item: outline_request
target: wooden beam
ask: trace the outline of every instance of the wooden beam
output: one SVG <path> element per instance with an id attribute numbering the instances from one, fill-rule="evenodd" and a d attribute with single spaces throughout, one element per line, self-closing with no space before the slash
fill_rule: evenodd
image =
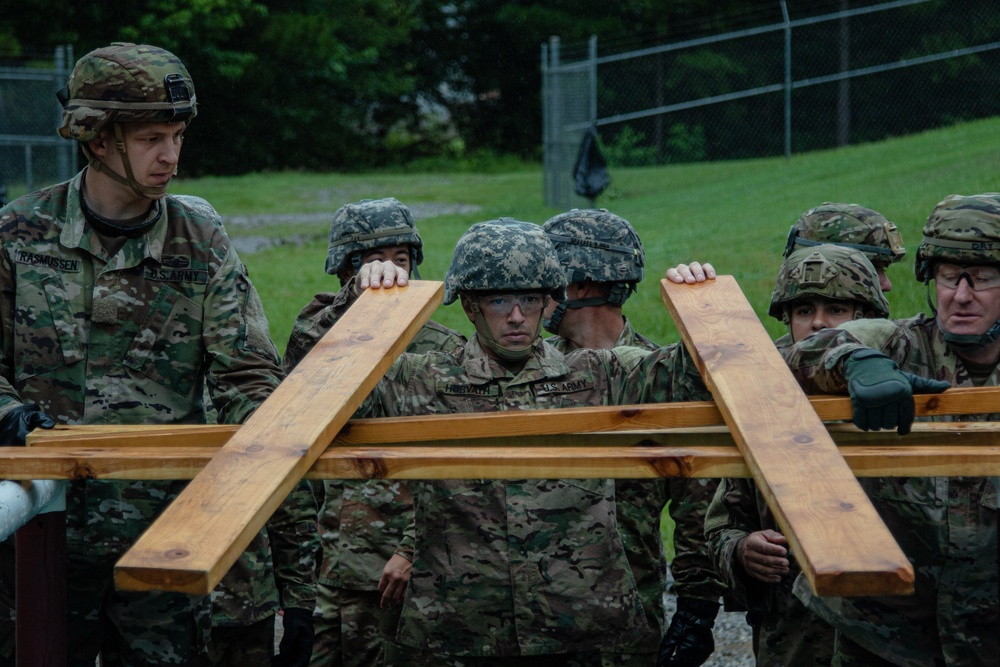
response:
<path id="1" fill-rule="evenodd" d="M 664 404 L 573 408 L 497 413 L 454 414 L 350 420 L 333 441 L 333 445 L 362 445 L 395 442 L 445 441 L 450 438 L 481 438 L 506 436 L 708 427 L 725 424 L 721 414 L 713 401 Z M 83 426 L 58 426 L 52 430 L 36 430 L 29 435 L 29 445 L 37 447 L 50 446 L 90 445 L 104 447 L 120 445 L 163 446 L 221 446 L 237 431 L 238 425 L 146 425 L 139 427 L 116 425 L 87 425 Z M 943 394 L 919 395 L 915 397 L 917 416 L 976 414 L 995 411 L 1000 401 L 1000 387 L 952 388 Z M 850 420 L 852 411 L 849 397 L 811 396 L 809 402 L 822 420 Z"/>
<path id="2" fill-rule="evenodd" d="M 250 541 L 326 447 L 442 300 L 442 283 L 415 280 L 404 288 L 367 290 L 171 504 L 115 566 L 116 587 L 123 590 L 167 590 L 202 595 L 210 593 Z"/>
<path id="3" fill-rule="evenodd" d="M 663 431 L 515 436 L 359 446 L 335 446 L 324 452 L 305 476 L 312 479 L 558 478 L 752 477 L 727 428 L 723 427 Z M 848 424 L 830 424 L 830 433 L 855 476 L 931 476 L 1000 475 L 1000 422 L 915 422 L 911 435 L 899 437 L 895 432 L 865 433 Z M 33 448 L 0 448 L 0 477 L 15 479 L 59 478 L 146 479 L 192 479 L 218 451 L 218 447 L 164 445 L 130 447 L 119 432 L 109 445 L 79 444 Z M 68 434 L 76 430 L 92 435 L 91 427 L 69 427 Z M 139 436 L 149 427 L 135 426 Z"/>
<path id="4" fill-rule="evenodd" d="M 716 280 L 694 285 L 676 285 L 666 280 L 660 281 L 663 298 L 755 479 L 813 590 L 819 595 L 883 595 L 912 593 L 914 577 L 913 568 L 880 518 L 775 347 L 732 276 L 719 276 Z"/>

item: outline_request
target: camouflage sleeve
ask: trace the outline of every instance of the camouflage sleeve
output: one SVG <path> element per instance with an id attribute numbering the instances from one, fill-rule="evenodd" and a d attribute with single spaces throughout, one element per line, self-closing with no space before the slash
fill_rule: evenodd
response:
<path id="1" fill-rule="evenodd" d="M 881 350 L 901 364 L 907 346 L 896 343 L 905 340 L 905 330 L 891 320 L 879 319 L 866 319 L 847 322 L 836 328 L 820 330 L 791 346 L 780 350 L 791 370 L 807 393 L 846 393 L 846 382 L 843 372 L 843 360 L 857 350 L 868 347 Z"/>
<path id="2" fill-rule="evenodd" d="M 311 610 L 316 606 L 316 564 L 319 558 L 320 544 L 317 524 L 318 518 L 317 506 L 311 483 L 307 480 L 301 480 L 272 516 L 267 525 L 281 608 L 299 608 Z"/>
<path id="3" fill-rule="evenodd" d="M 0 386 L 0 417 L 21 404 L 20 398 L 13 387 L 13 381 L 15 370 L 13 330 L 15 293 L 15 287 L 13 275 L 13 269 L 5 246 L 0 249 L 0 338 Z"/>
<path id="4" fill-rule="evenodd" d="M 683 345 L 673 344 L 637 357 L 634 351 L 638 348 L 615 348 L 612 352 L 618 363 L 627 371 L 618 404 L 645 403 L 657 403 L 702 400 L 710 400 L 711 397 L 692 358 Z"/>
<path id="5" fill-rule="evenodd" d="M 731 595 L 748 610 L 752 601 L 759 607 L 759 599 L 755 600 L 764 584 L 758 584 L 747 575 L 738 561 L 736 551 L 739 541 L 752 532 L 763 529 L 758 513 L 753 485 L 746 479 L 724 479 L 718 486 L 705 514 L 704 529 L 708 552 L 716 572 L 721 578 Z"/>
<path id="6" fill-rule="evenodd" d="M 210 280 L 204 304 L 204 338 L 206 350 L 210 360 L 207 377 L 209 391 L 221 423 L 241 423 L 273 392 L 283 377 L 277 351 L 269 336 L 267 320 L 258 295 L 249 278 L 246 268 L 231 247 L 223 260 L 221 267 Z"/>
<path id="7" fill-rule="evenodd" d="M 719 484 L 718 480 L 673 478 L 669 480 L 670 498 L 669 514 L 676 524 L 674 535 L 675 556 L 671 568 L 675 581 L 675 590 L 678 596 L 691 597 L 717 602 L 725 591 L 725 585 L 717 574 L 711 559 L 705 533 L 704 521 L 709 505 Z"/>
<path id="8" fill-rule="evenodd" d="M 347 295 L 342 291 L 337 293 L 319 293 L 314 296 L 313 300 L 302 309 L 295 322 L 286 347 L 283 359 L 283 368 L 286 374 L 291 372 L 305 356 L 329 330 L 349 306 Z"/>

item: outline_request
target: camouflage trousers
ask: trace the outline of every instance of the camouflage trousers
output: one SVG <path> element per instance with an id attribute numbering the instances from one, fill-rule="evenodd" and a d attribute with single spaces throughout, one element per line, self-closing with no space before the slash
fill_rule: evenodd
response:
<path id="1" fill-rule="evenodd" d="M 601 654 L 601 667 L 654 667 L 656 663 L 657 653 L 610 654 L 605 652 Z"/>
<path id="2" fill-rule="evenodd" d="M 897 664 L 889 661 L 868 651 L 845 637 L 837 631 L 835 643 L 835 650 L 832 664 L 836 667 L 893 667 Z M 928 656 L 925 663 L 926 667 L 944 667 L 945 663 L 941 660 L 936 660 L 932 657 Z"/>
<path id="3" fill-rule="evenodd" d="M 100 653 L 103 667 L 141 665 L 151 666 L 202 665 L 207 657 L 206 645 L 210 622 L 210 603 L 207 597 L 155 591 L 138 593 L 116 591 L 113 582 L 113 568 L 117 556 L 87 557 L 71 554 L 67 566 L 67 598 L 68 618 L 67 641 L 70 667 L 92 667 Z"/>
<path id="4" fill-rule="evenodd" d="M 212 667 L 270 667 L 274 653 L 275 631 L 275 619 L 273 615 L 268 618 L 246 626 L 216 626 L 212 628 L 209 652 L 211 659 L 209 663 Z"/>
<path id="5" fill-rule="evenodd" d="M 329 587 L 321 583 L 317 587 L 317 604 L 314 614 L 315 637 L 310 667 L 367 667 L 382 664 L 386 636 L 394 636 L 401 608 L 380 609 L 381 592 L 375 591 L 364 591 Z"/>
<path id="6" fill-rule="evenodd" d="M 387 646 L 386 657 L 383 667 L 602 667 L 602 655 L 597 652 L 588 652 L 568 654 L 556 654 L 533 656 L 488 657 L 464 656 L 446 656 L 396 644 Z M 649 656 L 649 661 L 642 663 L 651 667 L 655 664 L 655 656 Z"/>

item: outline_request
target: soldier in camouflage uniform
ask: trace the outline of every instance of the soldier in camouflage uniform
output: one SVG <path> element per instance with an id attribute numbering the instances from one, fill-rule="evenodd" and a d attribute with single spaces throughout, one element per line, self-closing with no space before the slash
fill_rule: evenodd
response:
<path id="1" fill-rule="evenodd" d="M 174 55 L 157 47 L 115 43 L 81 57 L 60 99 L 64 109 L 60 135 L 79 141 L 90 164 L 70 181 L 22 197 L 0 211 L 0 341 L 0 433 L 17 433 L 3 444 L 22 444 L 31 426 L 42 425 L 39 415 L 64 424 L 199 423 L 205 422 L 204 387 L 206 383 L 221 423 L 242 423 L 279 383 L 282 375 L 258 297 L 215 212 L 204 200 L 182 202 L 165 193 L 177 167 L 184 129 L 197 112 L 191 75 Z M 92 667 L 99 651 L 104 665 L 194 665 L 206 660 L 212 609 L 209 598 L 162 592 L 132 593 L 115 591 L 111 572 L 115 562 L 182 487 L 184 482 L 73 481 L 67 496 L 69 664 Z M 271 572 L 249 583 L 256 597 L 238 596 L 240 625 L 262 619 L 272 627 L 277 598 Z M 291 604 L 311 586 L 289 586 L 284 603 Z M 284 544 L 274 548 L 299 554 L 300 544 Z M 266 554 L 266 540 L 254 545 Z M 300 583 L 312 575 L 293 574 Z"/>
<path id="2" fill-rule="evenodd" d="M 730 594 L 748 613 L 747 618 L 753 629 L 755 657 L 758 665 L 832 665 L 835 632 L 831 626 L 805 609 L 792 593 L 793 583 L 801 568 L 789 557 L 787 543 L 756 484 L 749 479 L 724 479 L 709 508 L 704 527 L 716 569 L 725 579 Z M 876 270 L 861 252 L 850 248 L 826 244 L 799 248 L 792 252 L 782 265 L 771 300 L 769 314 L 789 326 L 789 345 L 820 329 L 863 318 L 889 316 L 888 304 L 880 288 Z"/>
<path id="3" fill-rule="evenodd" d="M 791 227 L 787 239 L 784 254 L 785 259 L 797 248 L 814 246 L 826 243 L 845 246 L 862 252 L 878 271 L 881 289 L 886 292 L 891 290 L 891 282 L 886 274 L 886 267 L 903 259 L 905 252 L 901 236 L 895 224 L 876 211 L 855 204 L 833 203 L 824 203 L 805 212 Z"/>
<path id="4" fill-rule="evenodd" d="M 717 484 L 709 480 L 676 479 L 664 480 L 615 480 L 619 530 L 631 568 L 639 588 L 650 631 L 631 647 L 618 652 L 621 660 L 607 665 L 700 665 L 714 652 L 713 628 L 724 586 L 715 573 L 705 543 L 703 526 L 704 516 Z M 579 348 L 606 349 L 627 345 L 655 351 L 659 346 L 635 331 L 622 312 L 622 306 L 644 276 L 644 252 L 640 238 L 628 221 L 603 209 L 573 210 L 553 217 L 542 226 L 554 246 L 568 281 L 566 301 L 551 303 L 546 312 L 545 328 L 555 335 L 547 341 L 564 355 Z M 677 595 L 677 610 L 667 631 L 663 603 L 666 564 L 660 525 L 661 514 L 668 501 L 675 524 L 674 541 L 676 556 L 672 565 Z"/>
<path id="5" fill-rule="evenodd" d="M 478 480 L 433 480 L 412 484 L 415 527 L 403 544 L 413 549 L 414 561 L 393 652 L 385 664 L 414 666 L 485 665 L 601 665 L 601 654 L 626 649 L 648 630 L 640 598 L 617 528 L 613 484 L 608 480 Z M 709 397 L 691 360 L 676 345 L 650 353 L 636 348 L 578 350 L 564 356 L 539 337 L 544 302 L 564 298 L 565 278 L 551 244 L 540 227 L 508 218 L 476 224 L 459 239 L 445 282 L 445 304 L 460 300 L 477 333 L 459 354 L 404 354 L 395 362 L 359 411 L 364 417 L 481 412 L 698 399 Z M 346 288 L 354 294 L 359 290 L 406 283 L 406 276 L 388 262 L 366 264 Z"/>
<path id="6" fill-rule="evenodd" d="M 318 490 L 322 552 L 315 617 L 316 634 L 311 664 L 317 667 L 337 665 L 362 667 L 381 664 L 384 642 L 380 626 L 392 631 L 397 623 L 413 553 L 401 549 L 403 533 L 412 520 L 412 500 L 408 486 L 399 480 L 376 480 L 366 481 L 328 480 Z M 365 262 L 388 259 L 414 275 L 422 259 L 422 242 L 409 209 L 394 198 L 365 200 L 343 206 L 334 213 L 325 272 L 339 276 L 342 288 Z M 290 337 L 283 362 L 286 372 L 290 372 L 334 324 L 336 312 L 343 307 L 347 292 L 335 293 L 318 293 L 299 315 Z M 465 339 L 460 333 L 429 320 L 415 336 L 406 350 L 411 353 L 438 351 L 451 354 L 464 347 Z"/>
<path id="7" fill-rule="evenodd" d="M 940 202 L 928 218 L 916 259 L 916 277 L 928 286 L 934 280 L 935 313 L 902 320 L 858 320 L 816 334 L 790 348 L 789 365 L 808 391 L 851 394 L 855 424 L 865 429 L 895 428 L 907 434 L 914 415 L 912 394 L 939 391 L 949 386 L 998 386 L 1000 372 L 1000 194 L 970 196 L 951 195 Z M 799 578 L 795 585 L 796 595 L 837 628 L 837 660 L 844 665 L 996 665 L 1000 649 L 997 571 L 997 489 L 988 477 L 867 478 L 860 481 L 887 526 L 914 566 L 916 591 L 912 597 L 814 598 Z M 1000 420 L 999 412 L 959 418 L 965 420 Z M 933 417 L 938 421 L 952 421 L 954 417 Z"/>

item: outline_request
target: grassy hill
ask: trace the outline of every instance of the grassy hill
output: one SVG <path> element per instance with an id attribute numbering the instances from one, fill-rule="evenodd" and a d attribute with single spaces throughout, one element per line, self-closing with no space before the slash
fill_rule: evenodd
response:
<path id="1" fill-rule="evenodd" d="M 734 275 L 774 338 L 784 332 L 781 324 L 765 315 L 787 232 L 800 213 L 827 200 L 856 203 L 878 210 L 900 227 L 908 255 L 888 271 L 895 287 L 888 297 L 894 317 L 905 317 L 927 309 L 925 288 L 913 278 L 913 260 L 924 221 L 935 204 L 948 194 L 1000 191 L 1000 117 L 877 143 L 780 158 L 647 168 L 611 169 L 613 185 L 596 203 L 632 221 L 644 242 L 647 258 L 647 279 L 626 305 L 626 313 L 640 331 L 665 344 L 678 338 L 660 300 L 657 282 L 668 267 L 694 259 L 712 262 L 720 272 Z M 281 173 L 227 178 L 180 179 L 171 191 L 206 197 L 225 216 L 315 214 L 304 221 L 273 227 L 228 226 L 231 236 L 260 235 L 305 238 L 305 242 L 242 255 L 261 294 L 275 341 L 283 349 L 296 314 L 315 292 L 337 290 L 337 279 L 323 273 L 329 216 L 317 219 L 316 213 L 331 213 L 342 204 L 360 199 L 393 196 L 408 204 L 444 204 L 460 211 L 416 221 L 425 243 L 424 279 L 443 279 L 456 239 L 472 223 L 504 215 L 540 224 L 559 211 L 542 206 L 542 175 L 539 167 L 501 174 L 464 174 L 379 173 L 362 175 Z M 458 305 L 440 308 L 434 319 L 468 333 L 472 329 Z"/>

